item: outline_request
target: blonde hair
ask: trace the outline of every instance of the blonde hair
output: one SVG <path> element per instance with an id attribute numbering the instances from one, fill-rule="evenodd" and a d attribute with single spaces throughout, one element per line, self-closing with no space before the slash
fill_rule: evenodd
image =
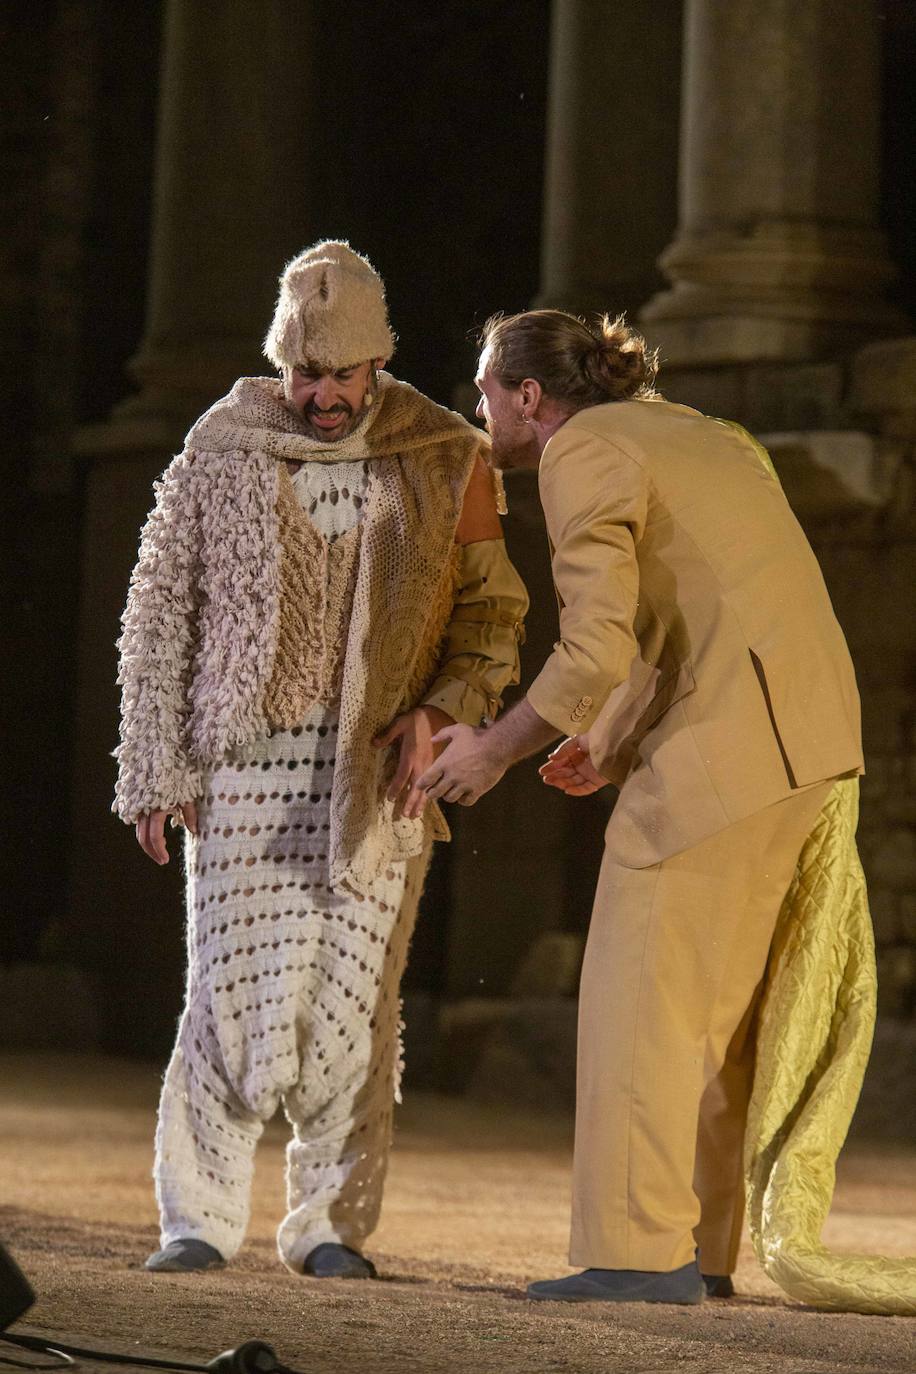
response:
<path id="1" fill-rule="evenodd" d="M 527 377 L 538 381 L 546 395 L 575 409 L 608 402 L 653 396 L 658 363 L 657 351 L 648 349 L 644 337 L 627 325 L 624 316 L 599 315 L 593 325 L 574 315 L 551 308 L 523 312 L 507 317 L 497 313 L 486 322 L 480 337 L 480 347 L 489 349 L 488 369 L 504 387 L 517 386 Z"/>

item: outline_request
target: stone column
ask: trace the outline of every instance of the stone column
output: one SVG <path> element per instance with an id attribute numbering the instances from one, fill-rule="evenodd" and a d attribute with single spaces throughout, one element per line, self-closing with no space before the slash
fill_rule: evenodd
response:
<path id="1" fill-rule="evenodd" d="M 678 0 L 650 7 L 646 0 L 624 6 L 587 0 L 555 0 L 552 10 L 541 286 L 536 304 L 574 310 L 635 311 L 662 282 L 655 261 L 676 225 L 677 122 L 682 7 Z"/>
<path id="2" fill-rule="evenodd" d="M 590 0 L 555 0 L 552 9 L 541 285 L 535 305 L 586 311 L 634 312 L 660 282 L 655 259 L 676 225 L 677 109 L 681 30 L 679 0 L 650 8 L 647 0 L 624 6 Z M 477 997 L 520 997 L 533 946 L 560 931 L 585 937 L 610 803 L 608 791 L 587 802 L 569 800 L 541 784 L 536 769 L 543 756 L 510 771 L 494 792 L 465 814 L 457 807 L 451 874 L 452 915 L 448 955 L 447 992 L 453 999 L 467 999 L 459 1017 L 462 1036 L 478 1011 L 484 1027 L 490 1014 Z M 506 522 L 507 543 L 532 595 L 523 657 L 523 691 L 549 656 L 557 636 L 557 614 L 544 521 L 533 473 L 516 473 L 508 481 L 510 514 Z M 554 993 L 567 990 L 568 974 L 557 966 Z M 507 880 L 510 873 L 524 875 L 525 882 Z"/>
<path id="3" fill-rule="evenodd" d="M 806 360 L 859 346 L 870 336 L 898 333 L 905 321 L 880 295 L 895 275 L 877 225 L 879 150 L 879 43 L 877 6 L 869 0 L 686 0 L 680 172 L 680 226 L 660 262 L 673 287 L 653 299 L 641 316 L 668 366 Z"/>
<path id="4" fill-rule="evenodd" d="M 107 423 L 83 429 L 77 440 L 86 475 L 75 739 L 74 807 L 71 821 L 69 930 L 73 949 L 109 950 L 98 968 L 104 992 L 105 1040 L 111 1046 L 158 1053 L 169 1039 L 179 1004 L 182 958 L 177 836 L 172 837 L 173 862 L 161 871 L 142 855 L 130 831 L 108 815 L 115 776 L 109 753 L 117 739 L 118 697 L 114 646 L 141 523 L 152 502 L 152 481 L 181 446 L 184 433 L 199 412 L 228 390 L 238 375 L 266 370 L 259 345 L 269 323 L 278 277 L 285 262 L 312 238 L 308 209 L 310 175 L 317 174 L 315 130 L 310 125 L 310 5 L 271 0 L 224 0 L 215 6 L 193 0 L 167 0 L 147 315 L 144 337 L 129 369 L 141 389 L 118 407 Z"/>
<path id="5" fill-rule="evenodd" d="M 307 183 L 316 172 L 314 132 L 309 126 L 311 36 L 308 3 L 291 7 L 278 0 L 226 0 L 215 7 L 190 0 L 167 0 L 146 329 L 129 369 L 142 391 L 120 408 L 115 421 L 130 422 L 175 418 L 182 424 L 241 375 L 266 368 L 259 346 L 270 319 L 278 276 L 285 261 L 310 241 Z"/>

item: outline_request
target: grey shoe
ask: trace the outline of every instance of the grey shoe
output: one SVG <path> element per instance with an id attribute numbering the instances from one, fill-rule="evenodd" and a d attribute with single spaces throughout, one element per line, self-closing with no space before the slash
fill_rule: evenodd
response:
<path id="1" fill-rule="evenodd" d="M 673 1271 L 661 1272 L 591 1268 L 563 1279 L 536 1282 L 528 1286 L 527 1293 L 531 1299 L 576 1302 L 655 1302 L 688 1305 L 701 1303 L 706 1295 L 706 1288 L 695 1260 Z"/>
<path id="2" fill-rule="evenodd" d="M 226 1262 L 218 1250 L 204 1241 L 197 1239 L 176 1239 L 162 1249 L 155 1252 L 146 1260 L 144 1267 L 148 1270 L 158 1272 L 187 1272 L 224 1267 Z"/>
<path id="3" fill-rule="evenodd" d="M 735 1294 L 735 1289 L 730 1275 L 711 1275 L 703 1274 L 702 1278 L 706 1289 L 707 1296 L 717 1298 L 732 1298 Z"/>
<path id="4" fill-rule="evenodd" d="M 306 1275 L 321 1278 L 377 1279 L 377 1272 L 372 1262 L 348 1246 L 327 1241 L 317 1246 L 309 1253 L 304 1262 L 303 1271 Z"/>

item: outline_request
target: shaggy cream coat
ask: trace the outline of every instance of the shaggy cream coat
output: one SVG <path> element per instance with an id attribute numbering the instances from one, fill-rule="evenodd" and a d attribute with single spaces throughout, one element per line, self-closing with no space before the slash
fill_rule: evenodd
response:
<path id="1" fill-rule="evenodd" d="M 280 382 L 244 378 L 200 420 L 156 487 L 157 501 L 143 532 L 138 565 L 133 573 L 121 640 L 122 727 L 115 809 L 126 823 L 153 809 L 171 809 L 199 795 L 201 770 L 314 704 L 320 683 L 328 548 L 308 520 L 292 518 L 285 462 L 321 459 L 322 452 L 283 401 Z M 447 838 L 448 831 L 438 807 L 413 821 L 397 820 L 384 796 L 386 754 L 372 749 L 371 738 L 400 712 L 419 701 L 434 675 L 453 600 L 456 530 L 467 480 L 485 439 L 477 429 L 384 373 L 376 410 L 358 442 L 366 457 L 392 459 L 373 467 L 344 666 L 340 738 L 331 809 L 331 883 L 363 890 L 384 863 L 420 854 L 428 837 Z"/>

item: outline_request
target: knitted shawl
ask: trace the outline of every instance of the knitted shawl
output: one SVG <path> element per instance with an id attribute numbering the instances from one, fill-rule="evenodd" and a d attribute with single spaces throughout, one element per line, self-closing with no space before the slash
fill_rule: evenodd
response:
<path id="1" fill-rule="evenodd" d="M 380 392 L 366 420 L 340 443 L 318 445 L 284 401 L 280 382 L 264 378 L 243 378 L 193 426 L 182 451 L 155 485 L 156 504 L 144 528 L 119 639 L 122 722 L 115 810 L 127 823 L 154 809 L 170 810 L 202 793 L 202 773 L 271 728 L 295 725 L 319 696 L 323 677 L 328 545 L 298 504 L 285 462 L 388 459 L 372 466 L 343 670 L 338 749 L 331 794 L 330 884 L 362 891 L 387 863 L 420 853 L 430 838 L 449 838 L 441 810 L 428 806 L 424 818 L 395 820 L 384 792 L 394 765 L 392 751 L 374 750 L 370 740 L 400 712 L 417 703 L 435 676 L 444 633 L 452 611 L 457 563 L 454 539 L 467 481 L 485 435 L 409 386 L 382 373 Z"/>

